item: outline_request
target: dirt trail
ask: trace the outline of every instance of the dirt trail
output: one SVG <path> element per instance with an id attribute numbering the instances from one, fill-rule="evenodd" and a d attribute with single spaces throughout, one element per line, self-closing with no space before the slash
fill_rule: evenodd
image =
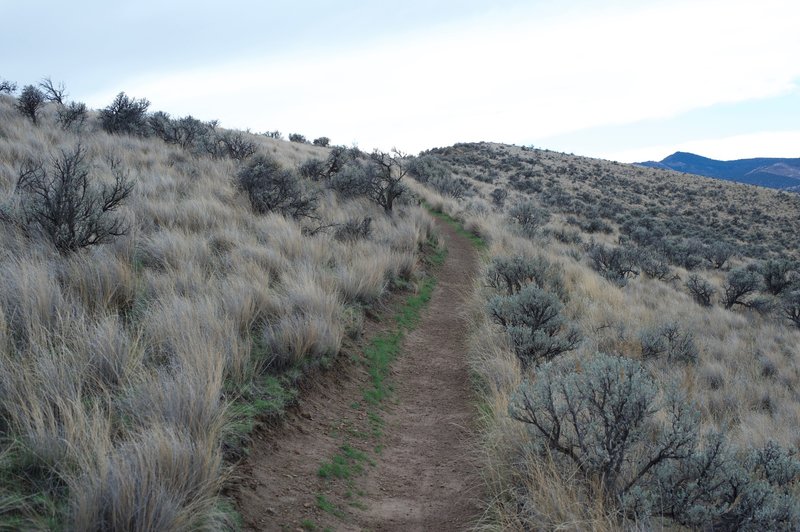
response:
<path id="1" fill-rule="evenodd" d="M 295 409 L 282 426 L 261 435 L 242 471 L 245 480 L 236 496 L 248 530 L 294 530 L 311 529 L 352 530 L 443 531 L 468 529 L 479 515 L 480 482 L 471 455 L 472 396 L 466 359 L 466 322 L 460 313 L 477 267 L 477 255 L 470 242 L 446 223 L 436 221 L 449 247 L 447 258 L 438 276 L 438 283 L 417 328 L 404 339 L 402 352 L 392 369 L 393 396 L 385 412 L 379 453 L 373 452 L 375 440 L 369 436 L 367 414 L 354 408 L 369 377 L 362 366 L 344 363 L 334 379 L 327 374 L 303 393 L 302 406 Z M 370 463 L 356 479 L 334 482 L 318 477 L 319 465 L 332 457 L 342 445 L 343 438 L 356 449 L 369 453 Z M 326 510 L 321 498 L 335 508 Z"/>

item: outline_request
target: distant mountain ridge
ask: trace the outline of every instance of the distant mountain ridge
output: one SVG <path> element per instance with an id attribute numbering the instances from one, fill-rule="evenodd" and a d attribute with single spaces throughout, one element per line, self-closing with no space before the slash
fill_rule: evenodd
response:
<path id="1" fill-rule="evenodd" d="M 724 161 L 717 160 L 686 152 L 679 151 L 660 161 L 648 161 L 634 164 L 646 167 L 676 171 L 771 188 L 786 189 L 800 187 L 800 158 L 759 158 Z"/>

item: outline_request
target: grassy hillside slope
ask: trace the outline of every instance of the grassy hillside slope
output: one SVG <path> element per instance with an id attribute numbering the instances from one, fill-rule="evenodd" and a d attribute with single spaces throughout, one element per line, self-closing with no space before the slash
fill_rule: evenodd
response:
<path id="1" fill-rule="evenodd" d="M 92 530 L 218 530 L 233 524 L 221 493 L 234 459 L 244 451 L 248 434 L 260 419 L 280 412 L 304 374 L 328 363 L 340 350 L 345 335 L 358 335 L 365 307 L 374 304 L 394 284 L 407 284 L 417 276 L 417 250 L 432 238 L 432 220 L 418 207 L 402 204 L 390 214 L 363 197 L 344 199 L 321 183 L 301 180 L 303 189 L 317 196 L 313 219 L 254 212 L 246 194 L 235 186 L 236 176 L 245 162 L 217 153 L 214 157 L 150 136 L 106 133 L 92 111 L 85 122 L 62 127 L 59 104 L 49 103 L 38 114 L 36 124 L 18 112 L 15 98 L 0 94 L 0 409 L 0 528 Z M 115 175 L 126 175 L 133 191 L 115 212 L 127 231 L 103 244 L 60 253 L 44 228 L 28 219 L 36 195 L 20 185 L 20 175 L 37 160 L 51 177 L 79 144 L 85 155 L 84 168 L 95 191 L 113 184 Z M 238 136 L 255 147 L 256 155 L 269 155 L 290 172 L 309 158 L 326 159 L 329 149 L 242 133 Z"/>
<path id="2" fill-rule="evenodd" d="M 491 495 L 484 524 L 487 529 L 530 529 L 611 530 L 638 528 L 792 529 L 800 524 L 800 433 L 800 328 L 788 317 L 798 309 L 800 197 L 764 189 L 538 150 L 483 143 L 430 150 L 414 163 L 418 191 L 435 209 L 447 212 L 490 243 L 482 276 L 476 280 L 471 315 L 473 330 L 469 355 L 483 399 L 483 470 Z M 752 290 L 728 306 L 729 292 L 743 277 L 753 282 Z M 691 292 L 690 279 L 707 282 L 708 302 Z"/>

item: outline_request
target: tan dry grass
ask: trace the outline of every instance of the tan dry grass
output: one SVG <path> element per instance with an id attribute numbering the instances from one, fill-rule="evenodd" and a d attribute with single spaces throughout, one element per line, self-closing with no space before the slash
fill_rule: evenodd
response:
<path id="1" fill-rule="evenodd" d="M 338 223 L 356 216 L 373 217 L 371 238 L 358 242 L 338 242 L 330 232 L 309 236 L 303 230 L 314 227 L 276 215 L 256 216 L 234 184 L 235 162 L 194 156 L 158 140 L 106 135 L 91 118 L 81 136 L 59 129 L 49 108 L 36 128 L 13 109 L 13 99 L 0 95 L 0 208 L 14 218 L 16 171 L 24 159 L 44 156 L 81 141 L 91 155 L 93 177 L 108 180 L 113 158 L 137 185 L 121 212 L 132 226 L 129 234 L 109 244 L 63 258 L 38 236 L 27 237 L 13 224 L 0 224 L 0 419 L 8 429 L 0 440 L 0 454 L 12 461 L 2 470 L 30 467 L 15 456 L 32 462 L 32 481 L 21 484 L 0 477 L 0 489 L 19 490 L 22 497 L 43 493 L 61 505 L 54 518 L 67 529 L 216 530 L 228 524 L 217 508 L 220 490 L 226 478 L 221 441 L 232 418 L 228 406 L 261 375 L 289 365 L 300 369 L 315 366 L 321 357 L 337 355 L 345 334 L 358 334 L 363 304 L 376 301 L 395 277 L 410 277 L 415 272 L 419 246 L 433 236 L 433 223 L 421 209 L 407 206 L 389 220 L 377 206 L 361 201 L 341 201 L 329 191 L 322 191 L 319 213 L 325 222 Z M 295 166 L 311 156 L 324 158 L 329 150 L 254 136 L 247 137 L 286 166 Z M 30 523 L 43 523 L 42 507 L 23 505 Z"/>

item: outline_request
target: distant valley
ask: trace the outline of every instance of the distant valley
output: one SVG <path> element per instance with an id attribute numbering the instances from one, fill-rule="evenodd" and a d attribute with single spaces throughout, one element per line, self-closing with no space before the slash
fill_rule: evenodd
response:
<path id="1" fill-rule="evenodd" d="M 651 161 L 635 163 L 640 166 L 676 171 L 743 183 L 778 189 L 790 189 L 800 193 L 800 158 L 762 158 L 744 159 L 729 161 L 721 161 L 685 152 L 677 152 L 660 161 Z"/>

